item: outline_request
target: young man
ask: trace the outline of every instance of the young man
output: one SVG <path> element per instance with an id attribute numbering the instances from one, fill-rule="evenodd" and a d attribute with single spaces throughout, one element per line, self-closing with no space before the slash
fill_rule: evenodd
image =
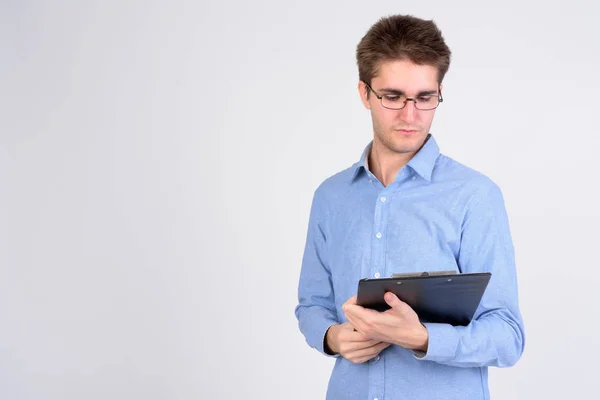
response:
<path id="1" fill-rule="evenodd" d="M 374 136 L 357 163 L 324 181 L 314 193 L 299 285 L 299 303 L 295 311 L 301 330 L 310 346 L 337 359 L 329 383 L 327 399 L 489 399 L 488 366 L 507 367 L 516 363 L 522 354 L 525 340 L 522 318 L 519 309 L 513 246 L 501 190 L 489 178 L 441 154 L 434 138 L 429 131 L 437 107 L 442 101 L 442 81 L 449 66 L 451 53 L 435 23 L 408 16 L 392 16 L 378 21 L 362 39 L 357 48 L 359 79 L 358 89 L 363 104 L 371 113 Z M 390 292 L 384 298 L 392 309 L 380 312 L 357 306 L 355 295 L 359 279 L 366 277 L 385 277 L 394 273 L 432 271 L 453 269 L 458 273 L 491 272 L 492 276 L 472 322 L 467 326 L 420 322 L 415 312 Z"/>

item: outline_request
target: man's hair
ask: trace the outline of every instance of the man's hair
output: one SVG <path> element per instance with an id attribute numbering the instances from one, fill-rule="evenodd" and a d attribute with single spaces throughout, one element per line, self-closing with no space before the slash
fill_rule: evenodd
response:
<path id="1" fill-rule="evenodd" d="M 451 51 L 445 42 L 441 32 L 432 20 L 425 20 L 408 15 L 394 15 L 382 18 L 372 26 L 361 40 L 357 47 L 356 54 L 360 80 L 370 85 L 372 78 L 376 76 L 381 62 L 400 60 L 409 60 L 418 65 L 428 65 L 438 68 L 438 85 L 441 83 L 450 65 Z"/>

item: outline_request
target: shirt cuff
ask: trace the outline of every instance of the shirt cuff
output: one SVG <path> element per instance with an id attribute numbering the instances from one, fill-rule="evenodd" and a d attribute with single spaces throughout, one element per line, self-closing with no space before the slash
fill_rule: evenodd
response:
<path id="1" fill-rule="evenodd" d="M 326 318 L 319 318 L 317 322 L 312 326 L 308 334 L 307 341 L 311 344 L 312 342 L 314 348 L 323 354 L 332 357 L 336 357 L 339 355 L 331 355 L 325 352 L 324 346 L 325 336 L 328 329 L 333 325 L 337 324 L 338 322 L 332 319 Z"/>
<path id="2" fill-rule="evenodd" d="M 328 329 L 334 325 L 330 325 L 326 330 L 324 335 L 323 336 L 323 354 L 330 357 L 335 358 L 339 357 L 341 355 L 338 353 L 333 353 L 333 352 L 326 343 L 326 336 Z"/>
<path id="3" fill-rule="evenodd" d="M 452 361 L 455 358 L 457 349 L 459 342 L 459 336 L 456 328 L 449 324 L 433 323 L 424 323 L 424 324 L 428 331 L 428 348 L 426 352 L 415 350 L 412 351 L 416 359 L 440 362 Z"/>

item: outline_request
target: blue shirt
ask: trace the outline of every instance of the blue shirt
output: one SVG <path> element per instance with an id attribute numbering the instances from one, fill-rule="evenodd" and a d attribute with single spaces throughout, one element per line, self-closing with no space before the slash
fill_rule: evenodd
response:
<path id="1" fill-rule="evenodd" d="M 387 277 L 394 273 L 453 270 L 458 273 L 491 272 L 492 276 L 472 322 L 467 326 L 452 326 L 448 324 L 425 323 L 429 336 L 428 351 L 423 355 L 393 344 L 384 350 L 377 357 L 360 365 L 338 356 L 329 381 L 327 399 L 395 400 L 400 399 L 489 399 L 488 366 L 506 367 L 514 365 L 523 353 L 525 340 L 523 323 L 518 304 L 517 280 L 513 246 L 502 194 L 498 186 L 487 177 L 441 154 L 434 138 L 430 136 L 424 146 L 398 174 L 394 182 L 384 187 L 368 169 L 367 160 L 371 144 L 365 149 L 360 160 L 349 168 L 326 179 L 314 193 L 299 283 L 299 303 L 295 311 L 300 329 L 309 345 L 324 354 L 324 336 L 331 325 L 346 322 L 341 306 L 356 293 L 359 279 L 367 277 Z"/>

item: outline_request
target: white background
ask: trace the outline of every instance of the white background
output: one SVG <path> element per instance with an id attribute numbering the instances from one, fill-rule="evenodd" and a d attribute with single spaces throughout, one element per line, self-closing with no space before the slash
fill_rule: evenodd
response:
<path id="1" fill-rule="evenodd" d="M 598 331 L 593 328 L 600 304 L 598 246 L 600 220 L 597 163 L 600 62 L 598 8 L 593 2 L 474 2 L 319 2 L 16 1 L 0 1 L 0 399 L 323 399 L 333 361 L 306 346 L 293 313 L 312 193 L 322 180 L 354 163 L 372 136 L 370 117 L 357 95 L 356 44 L 380 16 L 403 12 L 436 21 L 454 55 L 444 85 L 444 101 L 431 127 L 443 153 L 488 175 L 503 188 L 517 255 L 521 309 L 525 318 L 527 342 L 522 360 L 512 369 L 489 369 L 493 399 L 592 398 L 597 389 Z"/>

